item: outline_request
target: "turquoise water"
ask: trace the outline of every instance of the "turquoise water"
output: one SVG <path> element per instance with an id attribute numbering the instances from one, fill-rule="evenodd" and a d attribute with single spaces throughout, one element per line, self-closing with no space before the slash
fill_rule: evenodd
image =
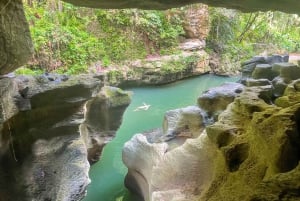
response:
<path id="1" fill-rule="evenodd" d="M 127 172 L 127 168 L 123 165 L 121 153 L 124 143 L 130 139 L 134 134 L 151 129 L 161 127 L 163 119 L 164 113 L 169 110 L 196 104 L 197 98 L 202 92 L 212 87 L 220 85 L 225 82 L 232 81 L 236 81 L 238 77 L 221 77 L 210 75 L 204 75 L 199 77 L 186 80 L 179 81 L 175 83 L 161 86 L 151 87 L 143 87 L 127 89 L 133 92 L 132 102 L 126 110 L 123 117 L 123 121 L 118 131 L 116 137 L 103 149 L 101 160 L 92 166 L 90 170 L 90 177 L 92 181 L 88 188 L 88 192 L 84 201 L 134 201 L 135 199 L 126 189 L 123 184 L 124 178 Z M 152 106 L 146 111 L 133 111 L 136 107 L 141 106 L 144 102 Z"/>

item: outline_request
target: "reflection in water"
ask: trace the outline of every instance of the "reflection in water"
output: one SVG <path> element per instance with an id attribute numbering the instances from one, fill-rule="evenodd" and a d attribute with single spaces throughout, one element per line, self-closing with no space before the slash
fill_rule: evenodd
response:
<path id="1" fill-rule="evenodd" d="M 197 98 L 200 94 L 209 88 L 217 86 L 229 81 L 236 81 L 238 78 L 219 77 L 211 75 L 204 75 L 199 77 L 181 81 L 171 84 L 154 87 L 148 87 L 132 88 L 127 90 L 133 91 L 133 95 L 132 102 L 124 114 L 122 124 L 118 131 L 116 136 L 113 141 L 106 145 L 102 154 L 101 160 L 91 167 L 90 176 L 92 182 L 89 187 L 87 196 L 83 201 L 137 201 L 137 199 L 126 190 L 123 183 L 127 170 L 127 168 L 123 165 L 121 153 L 124 143 L 130 139 L 134 134 L 162 126 L 164 113 L 169 110 L 196 104 Z M 144 104 L 144 102 L 152 106 L 145 110 L 135 111 L 135 109 Z"/>

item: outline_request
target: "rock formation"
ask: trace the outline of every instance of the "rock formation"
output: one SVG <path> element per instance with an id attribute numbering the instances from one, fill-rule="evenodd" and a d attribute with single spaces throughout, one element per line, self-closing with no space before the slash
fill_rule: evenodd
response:
<path id="1" fill-rule="evenodd" d="M 208 6 L 204 4 L 195 4 L 193 5 L 187 6 L 186 10 L 184 11 L 183 26 L 183 30 L 184 28 L 186 38 L 193 39 L 205 40 L 207 38 L 209 31 L 209 19 Z"/>
<path id="2" fill-rule="evenodd" d="M 162 56 L 157 58 L 151 58 L 143 60 L 137 60 L 133 62 L 130 62 L 127 66 L 119 67 L 120 70 L 113 70 L 107 73 L 107 81 L 109 85 L 116 86 L 129 86 L 152 85 L 167 84 L 178 80 L 210 72 L 208 65 L 208 61 L 209 55 L 202 49 L 206 46 L 202 42 L 196 41 L 187 41 L 186 43 L 182 44 L 182 48 L 186 48 L 181 54 L 175 55 Z"/>
<path id="3" fill-rule="evenodd" d="M 300 157 L 299 113 L 300 109 L 300 67 L 287 63 L 276 63 L 270 64 L 255 64 L 250 77 L 243 79 L 244 87 L 237 85 L 238 89 L 229 93 L 220 88 L 212 89 L 200 98 L 198 110 L 204 111 L 204 119 L 209 116 L 207 111 L 217 111 L 216 123 L 207 122 L 203 124 L 199 118 L 198 124 L 189 124 L 188 130 L 199 125 L 206 126 L 199 130 L 197 135 L 187 136 L 184 142 L 177 143 L 179 134 L 187 131 L 179 129 L 175 138 L 160 138 L 161 141 L 154 141 L 149 135 L 156 136 L 157 132 L 150 132 L 143 134 L 138 134 L 125 144 L 123 152 L 123 160 L 129 170 L 126 179 L 126 184 L 128 188 L 139 194 L 143 200 L 156 201 L 168 201 L 172 200 L 181 201 L 201 200 L 218 201 L 241 201 L 286 200 L 295 201 L 300 199 L 300 169 L 299 165 Z M 226 94 L 232 94 L 232 96 L 224 106 L 222 101 L 216 101 L 221 97 L 215 95 L 216 99 L 206 100 L 207 94 L 220 94 L 220 90 Z M 276 84 L 275 80 L 282 80 L 285 85 L 280 94 L 276 91 Z M 172 124 L 166 124 L 173 128 L 181 128 L 174 126 L 174 120 Z M 268 61 L 275 57 L 265 57 Z"/>
<path id="4" fill-rule="evenodd" d="M 29 30 L 27 22 L 24 15 L 23 6 L 21 0 L 4 0 L 0 2 L 0 17 L 1 21 L 0 26 L 0 75 L 2 75 L 11 72 L 27 62 L 31 56 L 33 52 L 33 48 Z"/>
<path id="5" fill-rule="evenodd" d="M 28 77 L 6 78 L 0 79 L 1 106 L 0 131 L 0 200 L 6 201 L 15 200 L 79 200 L 83 198 L 89 181 L 88 172 L 89 168 L 88 155 L 92 162 L 96 161 L 101 149 L 95 150 L 96 145 L 102 148 L 105 142 L 112 137 L 119 125 L 125 105 L 129 104 L 128 94 L 117 89 L 103 86 L 102 77 L 83 76 L 71 77 L 51 75 L 43 75 L 38 77 Z"/>

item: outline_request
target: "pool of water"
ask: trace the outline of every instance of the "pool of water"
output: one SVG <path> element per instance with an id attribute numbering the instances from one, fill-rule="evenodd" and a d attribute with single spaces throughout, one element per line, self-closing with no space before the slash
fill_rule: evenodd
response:
<path id="1" fill-rule="evenodd" d="M 133 92 L 132 102 L 126 110 L 124 114 L 122 124 L 117 132 L 116 137 L 103 149 L 101 160 L 92 166 L 89 173 L 92 181 L 88 188 L 88 192 L 84 201 L 136 201 L 136 198 L 130 194 L 123 184 L 127 169 L 122 162 L 122 148 L 125 142 L 129 140 L 134 134 L 162 126 L 163 116 L 166 111 L 191 105 L 196 105 L 197 97 L 204 91 L 212 87 L 218 86 L 225 82 L 238 81 L 238 77 L 222 77 L 210 75 L 204 75 L 195 78 L 179 81 L 175 83 L 161 86 L 132 88 L 126 89 Z M 142 105 L 143 102 L 152 106 L 146 111 L 134 111 L 137 107 Z"/>

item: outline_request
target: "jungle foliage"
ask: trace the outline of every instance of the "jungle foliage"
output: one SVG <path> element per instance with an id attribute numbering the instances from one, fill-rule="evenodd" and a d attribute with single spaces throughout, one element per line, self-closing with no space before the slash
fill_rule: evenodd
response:
<path id="1" fill-rule="evenodd" d="M 28 66 L 32 69 L 43 69 L 46 71 L 54 71 L 72 74 L 86 72 L 89 65 L 95 65 L 95 67 L 106 67 L 113 63 L 119 63 L 126 60 L 131 60 L 144 58 L 148 55 L 170 53 L 178 45 L 178 36 L 183 33 L 183 29 L 181 25 L 181 18 L 174 16 L 170 18 L 162 11 L 146 11 L 134 9 L 114 10 L 107 10 L 75 7 L 69 4 L 54 0 L 46 1 L 32 1 L 25 3 L 26 16 L 29 22 L 32 38 L 34 43 L 35 51 L 34 57 Z"/>
<path id="2" fill-rule="evenodd" d="M 87 72 L 89 66 L 105 68 L 113 64 L 119 64 L 129 60 L 142 59 L 150 55 L 176 54 L 180 36 L 184 36 L 182 12 L 184 8 L 177 9 L 175 14 L 169 15 L 169 11 L 147 11 L 135 9 L 111 10 L 84 8 L 75 7 L 57 0 L 26 0 L 24 3 L 26 16 L 29 22 L 32 38 L 34 43 L 35 53 L 31 61 L 27 66 L 30 70 L 22 68 L 18 73 L 38 73 L 43 71 L 73 74 Z M 206 51 L 212 55 L 218 55 L 224 63 L 237 68 L 240 61 L 251 57 L 262 52 L 273 53 L 300 52 L 300 16 L 274 12 L 241 13 L 237 11 L 217 8 L 209 8 L 210 31 L 206 40 L 207 44 Z"/>
<path id="3" fill-rule="evenodd" d="M 242 13 L 238 11 L 219 8 L 210 8 L 209 12 L 210 18 L 210 32 L 207 41 L 207 50 L 215 52 L 222 57 L 223 62 L 228 62 L 232 66 L 239 65 L 240 61 L 250 58 L 258 54 L 287 54 L 293 52 L 300 52 L 300 17 L 297 15 L 286 14 L 281 12 L 270 12 Z"/>

